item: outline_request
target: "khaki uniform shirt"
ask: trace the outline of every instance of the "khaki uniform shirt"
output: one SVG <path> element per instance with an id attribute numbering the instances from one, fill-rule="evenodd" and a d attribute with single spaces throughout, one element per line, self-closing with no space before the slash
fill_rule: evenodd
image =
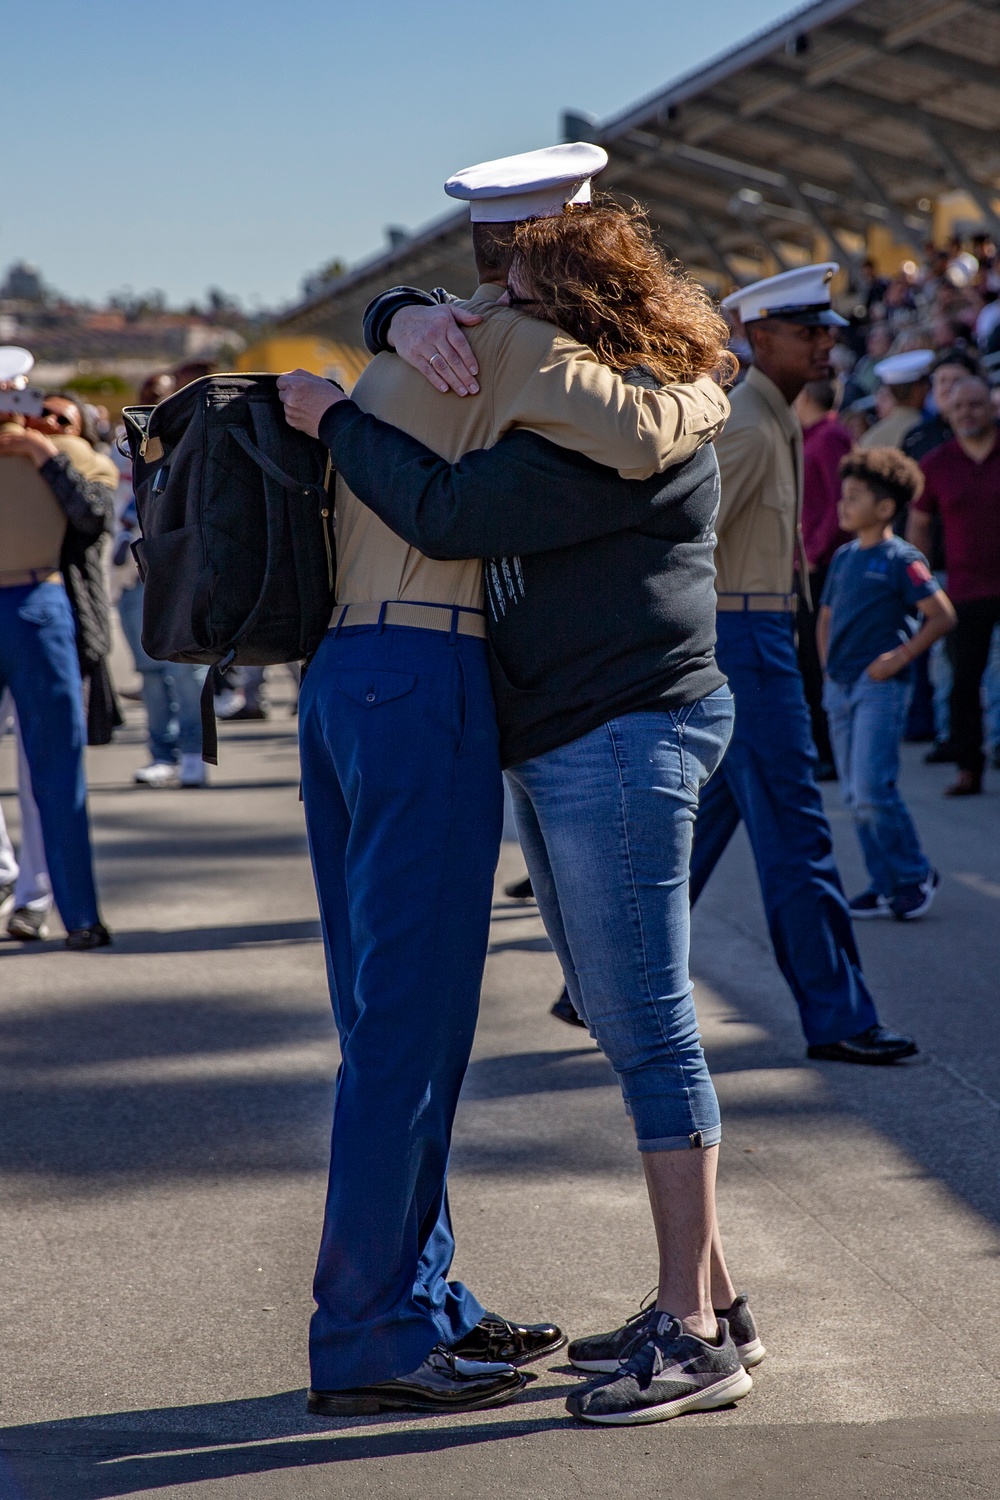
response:
<path id="1" fill-rule="evenodd" d="M 910 407 L 898 405 L 883 419 L 877 422 L 862 435 L 858 441 L 858 446 L 865 449 L 876 447 L 892 447 L 901 448 L 904 438 L 921 421 L 921 413 Z"/>
<path id="2" fill-rule="evenodd" d="M 486 283 L 465 306 L 483 316 L 483 323 L 466 330 L 479 365 L 480 394 L 465 398 L 439 392 L 395 354 L 379 353 L 354 386 L 353 399 L 363 410 L 389 422 L 422 441 L 451 463 L 467 452 L 492 446 L 511 427 L 524 427 L 632 477 L 646 477 L 688 457 L 720 430 L 730 410 L 724 392 L 710 379 L 653 390 L 630 385 L 599 362 L 594 354 L 547 323 L 496 304 L 504 288 Z M 482 567 L 479 558 L 463 562 L 431 560 L 402 540 L 358 500 L 338 476 L 336 520 L 338 564 L 337 595 L 338 605 L 404 600 L 482 609 Z"/>
<path id="3" fill-rule="evenodd" d="M 22 456 L 0 457 L 0 588 L 4 582 L 4 575 L 30 571 L 49 573 L 58 570 L 67 523 L 66 517 L 49 486 L 31 460 Z M 84 478 L 99 481 L 114 489 L 118 478 L 116 467 L 111 459 L 94 451 L 81 437 L 55 436 L 52 441 Z M 21 431 L 20 426 L 3 424 L 0 430 Z"/>
<path id="4" fill-rule="evenodd" d="M 732 414 L 716 445 L 721 475 L 721 502 L 716 528 L 718 540 L 715 556 L 717 593 L 754 593 L 788 595 L 792 593 L 797 562 L 803 588 L 808 589 L 808 573 L 801 533 L 803 479 L 802 430 L 797 416 L 771 380 L 752 366 L 743 382 L 731 394 Z"/>

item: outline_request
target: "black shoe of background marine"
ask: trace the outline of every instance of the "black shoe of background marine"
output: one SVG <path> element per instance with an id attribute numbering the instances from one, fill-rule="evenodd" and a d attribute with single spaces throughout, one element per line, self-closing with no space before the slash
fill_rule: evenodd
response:
<path id="1" fill-rule="evenodd" d="M 70 930 L 65 939 L 65 947 L 72 951 L 89 951 L 110 945 L 112 941 L 112 935 L 102 922 L 99 921 L 89 926 Z"/>
<path id="2" fill-rule="evenodd" d="M 556 1018 L 570 1025 L 587 1029 L 587 1023 L 576 1010 L 565 986 L 563 990 L 550 1009 L 550 1014 Z"/>
<path id="3" fill-rule="evenodd" d="M 742 1365 L 724 1319 L 719 1322 L 714 1342 L 686 1333 L 678 1319 L 661 1312 L 613 1373 L 603 1375 L 569 1397 L 565 1405 L 571 1414 L 583 1420 L 608 1425 L 634 1425 L 667 1420 L 690 1411 L 705 1411 L 727 1406 L 748 1394 L 754 1382 Z"/>
<path id="4" fill-rule="evenodd" d="M 437 1413 L 474 1410 L 504 1405 L 517 1398 L 529 1379 L 506 1364 L 476 1363 L 459 1358 L 445 1346 L 439 1343 L 416 1370 L 407 1375 L 361 1387 L 328 1391 L 309 1389 L 306 1410 L 317 1416 L 371 1415 L 383 1411 L 419 1411 Z"/>
<path id="5" fill-rule="evenodd" d="M 554 1325 L 518 1325 L 488 1311 L 475 1327 L 450 1349 L 452 1353 L 463 1360 L 507 1363 L 513 1366 L 526 1364 L 563 1347 L 567 1340 L 561 1329 Z"/>
<path id="6" fill-rule="evenodd" d="M 532 901 L 534 897 L 532 884 L 530 876 L 526 876 L 521 880 L 505 885 L 504 889 L 505 893 L 509 898 L 524 901 Z"/>
<path id="7" fill-rule="evenodd" d="M 874 1065 L 888 1065 L 917 1054 L 919 1048 L 912 1038 L 892 1032 L 880 1025 L 875 1025 L 862 1032 L 835 1043 L 810 1045 L 807 1050 L 807 1056 L 812 1059 Z"/>
<path id="8" fill-rule="evenodd" d="M 633 1348 L 646 1337 L 660 1316 L 655 1307 L 656 1288 L 648 1295 L 639 1311 L 618 1328 L 608 1333 L 594 1335 L 571 1341 L 567 1356 L 576 1368 L 592 1373 L 612 1373 Z M 766 1353 L 748 1304 L 748 1294 L 740 1293 L 728 1309 L 715 1309 L 717 1317 L 726 1321 L 741 1364 L 746 1370 L 760 1363 Z"/>

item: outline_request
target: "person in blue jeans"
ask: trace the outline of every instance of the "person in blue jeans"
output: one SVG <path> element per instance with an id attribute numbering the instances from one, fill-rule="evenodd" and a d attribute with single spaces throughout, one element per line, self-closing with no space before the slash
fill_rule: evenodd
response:
<path id="1" fill-rule="evenodd" d="M 841 463 L 842 494 L 838 509 L 841 527 L 856 536 L 834 555 L 821 600 L 817 631 L 825 672 L 824 699 L 843 798 L 853 815 L 870 879 L 869 887 L 848 903 L 855 918 L 893 917 L 899 920 L 919 919 L 929 909 L 941 879 L 922 850 L 914 824 L 898 789 L 899 745 L 904 733 L 911 692 L 911 663 L 955 625 L 955 609 L 932 575 L 922 554 L 892 531 L 896 512 L 920 496 L 924 478 L 917 464 L 895 448 L 854 449 Z M 914 616 L 917 610 L 924 619 L 918 630 Z"/>
<path id="2" fill-rule="evenodd" d="M 118 599 L 119 618 L 137 670 L 141 674 L 143 704 L 146 711 L 150 764 L 136 769 L 133 780 L 138 784 L 154 787 L 203 787 L 207 781 L 207 771 L 201 755 L 201 694 L 208 668 L 197 665 L 152 659 L 142 646 L 142 623 L 144 587 L 131 560 L 128 543 L 139 534 L 134 498 L 121 516 L 114 554 L 115 565 L 128 568 L 131 574 Z"/>

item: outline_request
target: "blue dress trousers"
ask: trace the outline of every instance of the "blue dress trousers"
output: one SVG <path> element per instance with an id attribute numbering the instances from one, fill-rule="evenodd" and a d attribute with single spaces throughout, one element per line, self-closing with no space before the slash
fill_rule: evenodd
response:
<path id="1" fill-rule="evenodd" d="M 816 754 L 795 646 L 792 614 L 774 612 L 721 612 L 717 618 L 717 660 L 728 677 L 735 701 L 735 730 L 720 769 L 702 793 L 691 863 L 691 898 L 695 902 L 741 820 L 750 839 L 776 960 L 798 1003 L 803 1030 L 808 1044 L 834 1043 L 878 1023 L 875 1007 L 862 972 L 850 916 L 833 853 L 830 828 L 815 779 Z"/>
<path id="2" fill-rule="evenodd" d="M 484 1310 L 465 1286 L 447 1279 L 454 1247 L 445 1191 L 452 1122 L 474 1038 L 504 808 L 496 724 L 484 641 L 473 637 L 384 624 L 330 631 L 305 675 L 300 703 L 301 766 L 307 829 L 320 906 L 329 982 L 342 1059 L 337 1081 L 328 1194 L 314 1288 L 309 1360 L 314 1389 L 337 1389 L 384 1380 L 414 1371 L 438 1341 L 455 1343 L 477 1323 Z"/>

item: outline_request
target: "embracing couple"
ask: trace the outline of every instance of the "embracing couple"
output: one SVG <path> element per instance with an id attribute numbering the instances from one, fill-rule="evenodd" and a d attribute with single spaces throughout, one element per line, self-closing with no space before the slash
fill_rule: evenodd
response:
<path id="1" fill-rule="evenodd" d="M 578 143 L 486 164 L 453 177 L 446 190 L 470 202 L 479 291 L 450 309 L 406 288 L 384 294 L 368 312 L 368 335 L 383 346 L 348 399 L 330 383 L 299 371 L 279 381 L 288 422 L 326 444 L 337 472 L 338 599 L 329 630 L 306 674 L 299 713 L 303 791 L 333 1005 L 341 1044 L 326 1214 L 314 1288 L 309 1409 L 320 1416 L 398 1410 L 461 1411 L 513 1401 L 526 1383 L 518 1367 L 564 1345 L 557 1326 L 518 1324 L 487 1310 L 449 1272 L 454 1246 L 445 1190 L 451 1129 L 475 1029 L 502 823 L 502 769 L 506 771 L 532 885 L 575 1006 L 616 1072 L 644 1166 L 661 1265 L 656 1301 L 611 1332 L 571 1342 L 571 1362 L 596 1376 L 568 1400 L 574 1416 L 611 1425 L 647 1422 L 726 1404 L 747 1394 L 763 1345 L 726 1269 L 714 1204 L 721 1117 L 699 1038 L 689 975 L 689 858 L 700 791 L 722 759 L 732 729 L 733 699 L 715 660 L 714 528 L 720 485 L 712 440 L 726 421 L 727 329 L 703 291 L 661 256 L 638 213 L 591 203 L 590 177 L 607 162 L 601 148 Z"/>

